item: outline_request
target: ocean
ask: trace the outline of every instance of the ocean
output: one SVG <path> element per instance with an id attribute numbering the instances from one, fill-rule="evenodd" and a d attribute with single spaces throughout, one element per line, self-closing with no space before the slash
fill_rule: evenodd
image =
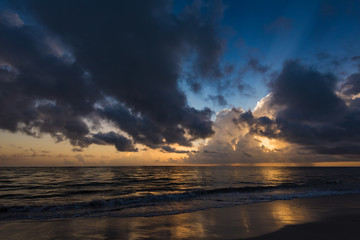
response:
<path id="1" fill-rule="evenodd" d="M 234 167 L 177 166 L 173 167 L 74 167 L 0 168 L 0 221 L 23 220 L 49 220 L 67 218 L 108 216 L 121 218 L 125 217 L 154 216 L 175 214 L 195 211 L 212 208 L 220 208 L 269 201 L 336 195 L 353 194 L 360 193 L 360 168 L 314 167 Z"/>

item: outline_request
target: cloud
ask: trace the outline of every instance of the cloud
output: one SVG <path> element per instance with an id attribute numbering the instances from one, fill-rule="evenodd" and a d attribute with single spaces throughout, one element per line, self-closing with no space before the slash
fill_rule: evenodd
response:
<path id="1" fill-rule="evenodd" d="M 245 111 L 240 108 L 235 108 L 231 109 L 224 109 L 217 114 L 214 124 L 215 135 L 199 148 L 199 153 L 189 153 L 188 156 L 183 159 L 185 163 L 212 164 L 250 163 L 273 162 L 287 162 L 296 159 L 296 149 L 281 141 L 277 140 L 270 140 L 264 137 L 261 137 L 251 132 L 246 122 L 237 122 L 239 116 L 243 114 L 248 115 Z M 265 108 L 266 104 L 263 105 Z M 265 111 L 261 109 L 260 111 Z"/>
<path id="2" fill-rule="evenodd" d="M 181 109 L 174 109 L 174 111 L 178 110 L 179 112 L 168 113 L 164 112 L 164 115 L 157 119 L 153 119 L 147 115 L 139 117 L 132 114 L 131 111 L 119 105 L 109 106 L 99 111 L 99 114 L 114 122 L 118 127 L 133 137 L 134 141 L 148 146 L 152 148 L 156 148 L 164 144 L 164 141 L 169 144 L 177 143 L 184 146 L 191 146 L 191 141 L 200 138 L 205 138 L 213 134 L 212 123 L 210 119 L 211 113 L 211 109 L 205 109 L 200 111 L 190 107 L 188 107 Z M 191 136 L 190 138 L 186 137 L 186 132 Z M 180 122 L 182 126 L 179 126 Z"/>
<path id="3" fill-rule="evenodd" d="M 274 120 L 267 118 L 266 121 L 260 121 L 264 118 L 256 118 L 256 121 L 252 119 L 246 121 L 251 127 L 254 126 L 252 131 L 257 134 L 271 138 L 279 138 L 299 145 L 316 153 L 325 154 L 359 154 L 360 140 L 359 135 L 360 111 L 359 98 L 354 96 L 360 93 L 358 86 L 358 74 L 354 74 L 346 78 L 340 89 L 340 93 L 355 97 L 346 100 L 339 95 L 337 87 L 338 79 L 334 74 L 328 73 L 322 73 L 311 67 L 303 65 L 296 61 L 289 61 L 284 64 L 283 69 L 279 76 L 270 83 L 270 87 L 272 91 L 271 104 L 279 109 L 276 113 Z"/>
<path id="4" fill-rule="evenodd" d="M 260 77 L 266 82 L 269 77 L 273 74 L 269 71 L 271 70 L 271 65 L 262 64 L 257 58 L 248 56 L 247 58 L 246 56 L 246 61 L 243 65 L 239 67 L 237 76 L 232 80 L 234 82 L 230 84 L 230 87 L 236 87 L 239 93 L 246 96 L 250 97 L 254 96 L 256 91 L 254 87 L 250 85 L 249 79 Z"/>
<path id="5" fill-rule="evenodd" d="M 248 65 L 252 71 L 257 72 L 262 74 L 266 73 L 269 69 L 271 67 L 262 64 L 259 62 L 260 61 L 254 58 L 252 58 L 248 61 Z"/>
<path id="6" fill-rule="evenodd" d="M 214 125 L 215 135 L 205 144 L 201 146 L 198 154 L 190 154 L 184 161 L 191 162 L 228 163 L 241 162 L 245 163 L 290 161 L 295 162 L 328 161 L 337 161 L 347 159 L 352 159 L 360 154 L 360 77 L 359 73 L 353 74 L 342 80 L 332 73 L 324 73 L 311 66 L 304 65 L 298 61 L 286 61 L 281 72 L 269 83 L 271 93 L 261 100 L 253 111 L 245 111 L 240 108 L 226 109 L 218 113 Z M 214 152 L 214 154 L 204 154 L 208 152 Z"/>
<path id="7" fill-rule="evenodd" d="M 210 137 L 213 133 L 210 109 L 199 110 L 188 106 L 186 95 L 177 86 L 185 70 L 183 66 L 185 62 L 193 74 L 203 81 L 213 81 L 223 75 L 219 61 L 224 49 L 224 44 L 217 32 L 217 21 L 223 12 L 217 3 L 204 5 L 195 3 L 175 14 L 169 1 L 130 1 L 126 2 L 110 1 L 103 3 L 96 1 L 64 1 L 58 2 L 38 1 L 19 1 L 9 2 L 9 6 L 22 6 L 21 12 L 33 21 L 31 25 L 21 20 L 15 10 L 9 10 L 10 15 L 5 14 L 12 24 L 0 22 L 0 45 L 2 50 L 0 54 L 0 128 L 13 132 L 20 131 L 39 138 L 44 133 L 48 133 L 58 141 L 68 140 L 77 149 L 96 143 L 95 139 L 114 145 L 119 150 L 135 150 L 129 142 L 144 144 L 152 148 L 157 148 L 163 145 L 176 143 L 185 146 L 191 146 L 193 140 Z M 106 138 L 103 132 L 96 133 L 96 122 L 100 119 L 108 121 L 119 130 L 124 131 L 131 139 L 126 140 L 122 137 Z"/>
<path id="8" fill-rule="evenodd" d="M 137 152 L 138 150 L 133 144 L 131 140 L 121 135 L 114 133 L 116 132 L 101 133 L 94 134 L 93 137 L 97 144 L 111 144 L 115 145 L 115 146 L 118 151 Z"/>
<path id="9" fill-rule="evenodd" d="M 347 102 L 337 94 L 337 77 L 330 73 L 322 73 L 310 67 L 304 66 L 297 62 L 291 61 L 285 63 L 282 73 L 272 82 L 271 87 L 273 94 L 273 100 L 272 104 L 279 106 L 281 109 L 276 115 L 275 123 L 280 131 L 279 137 L 288 141 L 299 144 L 317 153 L 332 154 L 360 154 L 353 150 L 360 147 L 360 140 L 359 136 L 360 130 L 359 125 L 360 121 L 359 100 L 357 97 L 351 99 Z M 360 92 L 357 88 L 357 74 L 349 76 L 339 91 L 354 96 Z"/>
<path id="10" fill-rule="evenodd" d="M 168 146 L 163 146 L 161 147 L 164 152 L 175 153 L 189 153 L 193 151 L 183 150 L 178 150 L 172 147 Z"/>
<path id="11" fill-rule="evenodd" d="M 353 97 L 360 93 L 360 73 L 356 73 L 347 77 L 345 81 L 343 83 L 341 87 L 341 92 L 344 96 Z"/>
<path id="12" fill-rule="evenodd" d="M 83 152 L 83 149 L 81 148 L 73 148 L 72 151 L 75 152 Z"/>
<path id="13" fill-rule="evenodd" d="M 251 58 L 248 58 L 247 63 L 244 64 L 239 70 L 239 75 L 240 79 L 243 79 L 245 75 L 250 73 L 255 74 L 259 74 L 264 77 L 264 75 L 265 77 L 271 68 L 271 66 L 263 64 L 259 61 L 259 59 L 253 57 L 249 57 Z"/>
<path id="14" fill-rule="evenodd" d="M 254 95 L 255 91 L 255 89 L 253 87 L 246 83 L 241 80 L 239 80 L 237 86 L 236 86 L 238 91 L 242 94 L 245 94 L 243 95 L 249 96 Z"/>
<path id="15" fill-rule="evenodd" d="M 208 99 L 211 101 L 216 104 L 220 106 L 224 106 L 227 105 L 227 102 L 223 95 L 210 95 L 209 94 Z"/>
<path id="16" fill-rule="evenodd" d="M 288 118 L 299 119 L 321 119 L 326 118 L 334 114 L 334 111 L 343 111 L 345 107 L 344 101 L 335 94 L 337 80 L 336 76 L 330 73 L 326 73 L 324 74 L 311 67 L 304 66 L 295 61 L 289 61 L 284 63 L 283 69 L 279 76 L 269 84 L 273 94 L 273 104 L 285 107 L 278 115 L 287 115 Z"/>
<path id="17" fill-rule="evenodd" d="M 18 16 L 20 15 L 10 10 L 0 11 L 0 22 L 7 25 L 7 26 L 19 28 L 23 26 L 24 24 L 23 20 Z"/>

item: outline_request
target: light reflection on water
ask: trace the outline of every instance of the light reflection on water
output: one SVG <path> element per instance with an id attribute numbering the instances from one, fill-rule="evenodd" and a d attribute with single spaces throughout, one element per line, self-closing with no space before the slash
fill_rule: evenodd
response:
<path id="1" fill-rule="evenodd" d="M 263 182 L 267 182 L 273 184 L 280 183 L 284 183 L 288 182 L 291 177 L 291 173 L 288 168 L 260 168 L 260 169 L 259 173 L 261 174 L 263 178 Z"/>
<path id="2" fill-rule="evenodd" d="M 263 235 L 277 230 L 289 224 L 299 224 L 307 222 L 314 222 L 325 216 L 331 215 L 332 210 L 339 208 L 350 208 L 354 211 L 360 212 L 360 208 L 358 204 L 360 200 L 360 195 L 350 197 L 344 196 L 310 199 L 298 199 L 290 201 L 278 201 L 239 206 L 230 208 L 212 209 L 190 213 L 153 217 L 115 218 L 110 217 L 65 219 L 53 221 L 17 221 L 7 222 L 0 225 L 0 238 L 19 239 L 135 239 L 237 239 L 253 237 Z"/>
<path id="3" fill-rule="evenodd" d="M 190 212 L 207 208 L 222 207 L 281 199 L 289 199 L 299 197 L 360 192 L 360 168 L 319 168 L 277 167 L 97 167 L 75 168 L 52 168 L 2 168 L 0 172 L 0 210 L 0 220 L 29 218 L 36 219 L 88 216 L 115 216 L 119 217 L 136 216 L 149 216 Z M 296 210 L 277 207 L 276 222 L 292 222 L 290 218 L 286 219 L 282 216 L 291 216 L 285 211 Z M 245 223 L 250 229 L 250 222 Z"/>
<path id="4" fill-rule="evenodd" d="M 0 198 L 3 194 L 3 204 L 13 204 L 13 197 L 20 197 L 22 204 L 55 204 L 82 201 L 86 198 L 87 200 L 112 198 L 118 196 L 145 196 L 149 194 L 158 194 L 179 193 L 193 189 L 209 189 L 233 187 L 241 187 L 259 185 L 273 185 L 282 181 L 282 180 L 276 172 L 285 170 L 269 168 L 213 167 L 130 167 L 108 168 L 13 168 L 3 169 L 0 173 L 0 181 L 3 180 L 0 189 Z M 10 196 L 8 202 L 5 196 Z"/>

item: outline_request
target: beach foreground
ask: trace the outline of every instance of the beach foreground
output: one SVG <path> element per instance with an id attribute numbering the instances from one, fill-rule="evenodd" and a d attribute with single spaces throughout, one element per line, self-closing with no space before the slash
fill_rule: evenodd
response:
<path id="1" fill-rule="evenodd" d="M 341 196 L 334 196 L 266 202 L 225 208 L 217 208 L 175 215 L 148 217 L 133 217 L 121 218 L 109 217 L 73 218 L 48 221 L 31 220 L 11 221 L 0 221 L 0 239 L 125 239 L 328 239 L 358 239 L 360 232 L 360 195 L 343 195 Z"/>

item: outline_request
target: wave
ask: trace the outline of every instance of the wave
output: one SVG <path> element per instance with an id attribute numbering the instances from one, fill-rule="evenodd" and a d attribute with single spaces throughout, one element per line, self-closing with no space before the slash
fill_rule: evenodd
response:
<path id="1" fill-rule="evenodd" d="M 233 187 L 224 188 L 206 189 L 193 189 L 180 193 L 164 194 L 140 196 L 131 196 L 106 199 L 97 199 L 89 201 L 77 202 L 64 204 L 42 205 L 6 206 L 0 206 L 0 220 L 25 219 L 41 219 L 91 216 L 95 214 L 106 215 L 115 212 L 127 212 L 118 214 L 115 216 L 148 216 L 186 212 L 215 207 L 222 207 L 253 203 L 265 201 L 282 200 L 297 198 L 311 197 L 328 195 L 360 193 L 360 188 L 349 189 L 339 188 L 314 188 L 313 184 L 308 185 L 304 184 L 285 183 L 274 186 Z M 67 194 L 88 194 L 87 190 L 86 191 L 70 192 Z M 160 207 L 173 204 L 177 206 L 166 210 Z M 332 181 L 325 184 L 335 185 L 339 184 L 339 181 Z"/>
<path id="2" fill-rule="evenodd" d="M 47 205 L 41 206 L 37 205 L 27 206 L 9 206 L 8 209 L 9 211 L 13 210 L 18 212 L 21 211 L 29 211 L 29 209 L 35 209 L 39 208 L 44 209 L 54 209 L 60 206 L 62 210 L 65 209 L 69 209 L 81 207 L 97 207 L 112 206 L 117 204 L 121 205 L 144 202 L 154 202 L 172 200 L 178 200 L 188 198 L 192 198 L 212 194 L 244 192 L 264 191 L 269 190 L 277 189 L 294 188 L 299 187 L 302 185 L 292 184 L 283 184 L 275 186 L 267 186 L 245 187 L 231 187 L 227 188 L 207 189 L 195 189 L 186 191 L 182 193 L 167 194 L 163 194 L 155 195 L 150 194 L 146 196 L 133 197 L 127 197 L 107 199 L 102 199 L 94 200 L 87 202 L 80 202 L 62 205 Z M 87 194 L 91 193 L 100 192 L 99 190 L 79 190 L 77 191 L 69 191 L 63 194 L 43 195 L 29 196 L 29 198 L 59 197 L 64 197 L 76 194 Z M 15 196 L 19 196 L 16 194 L 11 194 Z M 18 194 L 22 196 L 24 194 Z"/>

